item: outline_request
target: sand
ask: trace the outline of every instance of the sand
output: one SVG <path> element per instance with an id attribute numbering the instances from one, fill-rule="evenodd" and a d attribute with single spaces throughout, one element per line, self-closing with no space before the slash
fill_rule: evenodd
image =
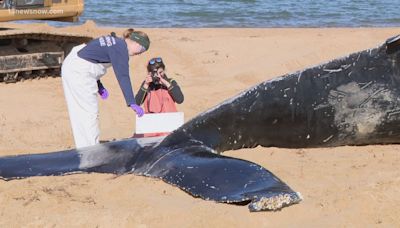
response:
<path id="1" fill-rule="evenodd" d="M 0 227 L 69 227 L 73 226 L 90 227 L 255 227 L 362 227 L 369 226 L 400 227 L 400 162 L 399 145 L 373 145 L 369 146 L 305 149 L 258 148 L 229 151 L 224 154 L 256 162 L 268 169 L 303 195 L 305 201 L 277 212 L 250 213 L 246 206 L 238 206 L 197 199 L 160 180 L 131 175 L 116 176 L 107 174 L 80 174 L 61 177 L 39 177 L 10 181 L 0 180 Z M 152 41 L 151 50 L 131 59 L 132 82 L 136 91 L 145 76 L 146 61 L 152 57 L 161 56 L 167 64 L 167 74 L 177 80 L 185 94 L 185 102 L 177 108 L 184 112 L 187 120 L 259 82 L 292 72 L 361 50 L 378 46 L 388 38 L 400 33 L 400 28 L 295 28 L 279 29 L 141 29 L 148 33 Z M 74 148 L 60 77 L 10 84 L 0 84 L 0 156 L 18 154 L 41 153 Z M 132 135 L 135 123 L 134 113 L 127 108 L 113 72 L 109 70 L 103 81 L 110 93 L 109 99 L 100 103 L 101 140 L 107 140 L 126 138 Z M 96 27 L 92 22 L 76 27 L 58 28 L 42 25 L 19 25 L 2 23 L 0 27 L 10 26 L 48 31 L 54 30 L 90 34 L 97 36 L 114 31 L 121 33 L 124 29 Z"/>

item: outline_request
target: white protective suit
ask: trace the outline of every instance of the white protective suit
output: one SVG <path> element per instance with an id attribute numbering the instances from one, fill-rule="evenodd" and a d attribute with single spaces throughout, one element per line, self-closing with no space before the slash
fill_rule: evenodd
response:
<path id="1" fill-rule="evenodd" d="M 100 133 L 99 126 L 99 117 L 98 100 L 97 96 L 98 90 L 97 81 L 106 73 L 106 69 L 111 65 L 93 63 L 78 57 L 77 52 L 83 48 L 86 44 L 82 44 L 73 48 L 69 54 L 65 59 L 62 65 L 61 73 L 63 86 L 66 100 L 76 148 L 91 146 L 99 143 L 99 137 Z"/>

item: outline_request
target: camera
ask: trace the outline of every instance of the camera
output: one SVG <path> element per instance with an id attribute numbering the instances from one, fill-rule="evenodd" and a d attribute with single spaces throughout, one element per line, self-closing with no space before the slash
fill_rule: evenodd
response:
<path id="1" fill-rule="evenodd" d="M 159 79 L 158 74 L 156 70 L 151 73 L 152 81 L 155 85 L 159 85 L 160 83 L 160 77 Z"/>

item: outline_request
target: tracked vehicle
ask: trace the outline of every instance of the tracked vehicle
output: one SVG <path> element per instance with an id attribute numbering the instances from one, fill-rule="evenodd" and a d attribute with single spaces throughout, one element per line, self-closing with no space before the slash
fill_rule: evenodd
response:
<path id="1" fill-rule="evenodd" d="M 29 29 L 15 29 L 0 25 L 0 83 L 13 83 L 27 79 L 52 77 L 56 77 L 60 75 L 60 68 L 65 56 L 67 55 L 73 46 L 90 41 L 93 37 L 64 33 L 37 31 Z M 0 0 L 0 22 L 20 20 L 44 20 L 65 21 L 74 22 L 78 20 L 78 16 L 83 12 L 84 5 L 83 0 Z"/>

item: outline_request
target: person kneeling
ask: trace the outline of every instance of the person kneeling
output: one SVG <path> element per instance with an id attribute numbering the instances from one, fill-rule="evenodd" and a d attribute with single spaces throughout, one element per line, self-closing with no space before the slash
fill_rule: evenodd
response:
<path id="1" fill-rule="evenodd" d="M 145 79 L 142 83 L 140 88 L 135 98 L 138 105 L 142 105 L 143 103 L 145 113 L 158 113 L 177 112 L 176 103 L 179 104 L 183 103 L 184 97 L 182 92 L 177 82 L 173 78 L 168 78 L 165 72 L 166 67 L 161 57 L 157 57 L 150 60 L 147 65 L 147 75 Z M 134 137 L 151 137 L 168 135 L 168 132 L 162 132 L 158 133 L 134 134 L 133 138 Z"/>

